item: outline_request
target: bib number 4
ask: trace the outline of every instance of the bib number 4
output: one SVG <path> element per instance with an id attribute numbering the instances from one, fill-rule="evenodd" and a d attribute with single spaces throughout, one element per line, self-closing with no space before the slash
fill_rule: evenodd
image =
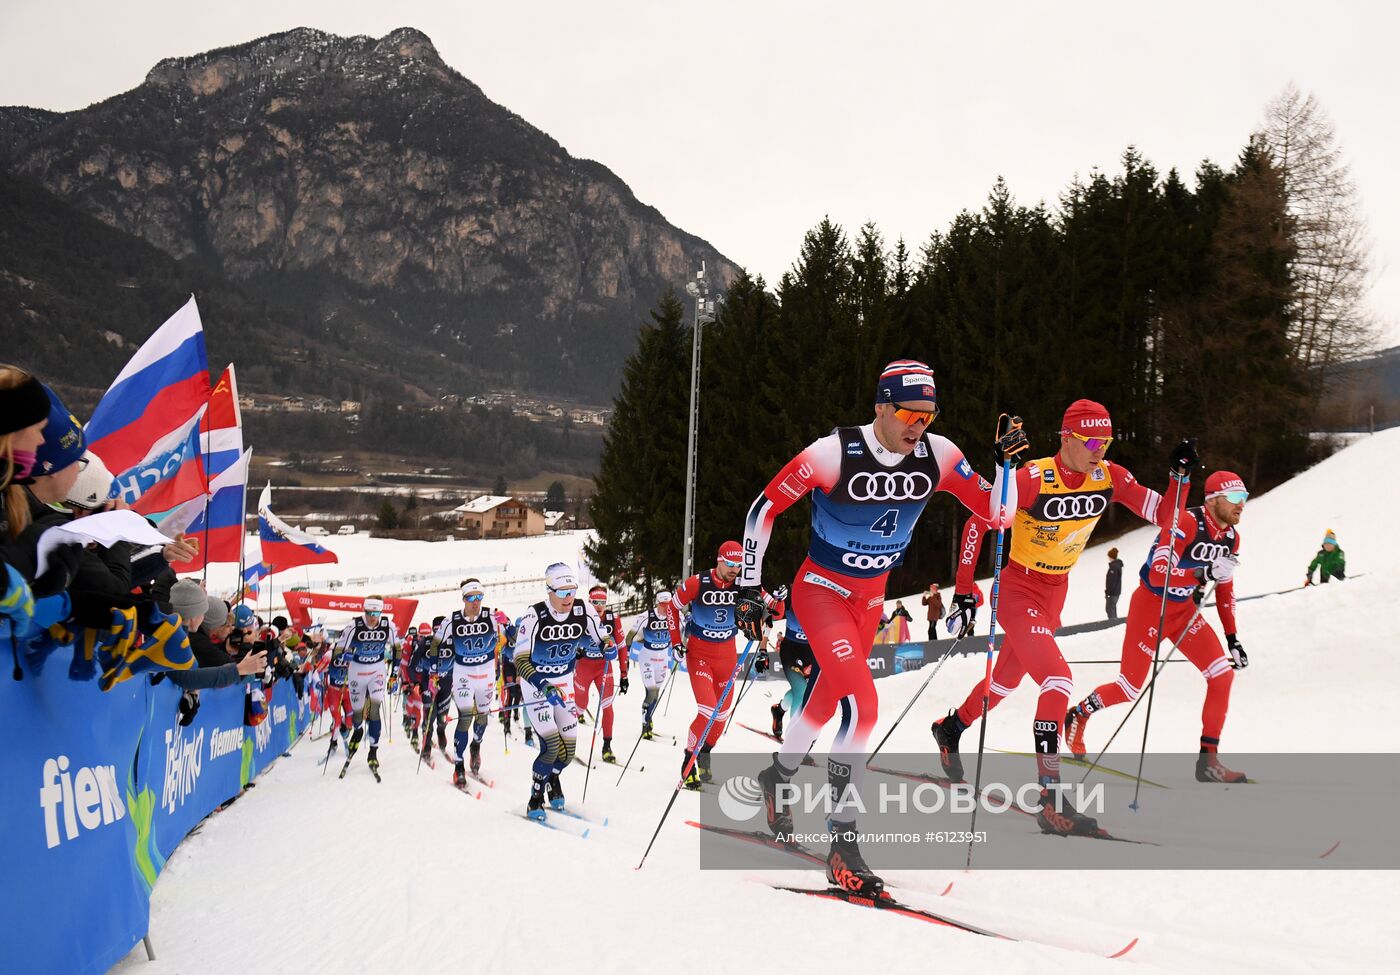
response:
<path id="1" fill-rule="evenodd" d="M 891 508 L 885 511 L 871 526 L 872 531 L 879 533 L 883 537 L 888 538 L 894 535 L 898 530 L 898 509 Z"/>

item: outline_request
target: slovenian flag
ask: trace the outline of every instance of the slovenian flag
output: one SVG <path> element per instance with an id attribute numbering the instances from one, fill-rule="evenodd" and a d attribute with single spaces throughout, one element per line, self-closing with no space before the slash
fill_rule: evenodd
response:
<path id="1" fill-rule="evenodd" d="M 246 481 L 251 449 L 211 480 L 208 493 L 183 504 L 161 521 L 161 528 L 169 534 L 171 530 L 183 532 L 198 539 L 202 551 L 191 561 L 171 565 L 176 573 L 196 572 L 211 563 L 240 563 L 243 558 L 243 527 L 246 498 Z"/>
<path id="2" fill-rule="evenodd" d="M 312 537 L 286 524 L 270 510 L 270 481 L 261 494 L 258 507 L 259 527 L 263 563 L 270 574 L 303 565 L 339 562 L 336 555 L 316 543 Z"/>
<path id="3" fill-rule="evenodd" d="M 207 482 L 200 456 L 199 423 L 211 394 L 203 331 L 194 297 L 150 336 L 112 383 L 95 410 L 85 430 L 89 448 L 115 473 L 118 496 L 139 511 L 162 511 L 207 491 Z M 173 482 L 151 501 L 140 505 L 142 496 L 164 482 Z"/>

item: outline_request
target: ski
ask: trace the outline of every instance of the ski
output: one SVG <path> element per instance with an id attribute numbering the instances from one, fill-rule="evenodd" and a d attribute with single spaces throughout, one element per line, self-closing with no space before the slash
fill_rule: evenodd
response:
<path id="1" fill-rule="evenodd" d="M 1062 763 L 1085 768 L 1095 767 L 1089 760 L 1066 754 L 1060 754 Z M 1096 768 L 1100 771 L 1129 780 L 1136 780 L 1136 775 L 1099 764 Z M 1005 754 L 1034 758 L 1034 753 L 996 748 L 987 745 L 987 750 Z M 1163 789 L 1170 789 L 1167 785 L 1143 778 L 1143 784 Z"/>
<path id="2" fill-rule="evenodd" d="M 338 775 L 338 779 L 343 779 L 347 773 L 350 763 L 353 758 L 353 753 L 347 757 Z"/>
<path id="3" fill-rule="evenodd" d="M 704 831 L 765 847 L 780 852 L 786 853 L 812 864 L 825 867 L 827 858 L 799 843 L 785 843 L 764 832 L 758 831 L 747 831 L 701 823 L 688 819 L 685 824 Z"/>
<path id="4" fill-rule="evenodd" d="M 783 744 L 783 739 L 773 735 L 769 732 L 760 729 L 740 722 L 734 722 L 740 727 L 750 731 L 778 744 Z M 805 755 L 800 764 L 814 768 L 816 764 L 810 755 Z"/>
<path id="5" fill-rule="evenodd" d="M 1013 941 L 1017 939 L 936 913 L 897 901 L 886 893 L 876 897 L 861 895 L 835 887 L 820 889 L 775 885 L 774 889 L 876 909 L 890 911 L 915 919 L 1001 940 Z"/>
<path id="6" fill-rule="evenodd" d="M 1160 846 L 1161 844 L 1156 842 L 1115 836 L 1104 829 L 1100 828 L 1093 834 L 1064 834 L 1042 829 L 1040 835 L 1055 836 L 1060 836 L 1064 838 L 1081 838 L 1153 846 Z"/>
<path id="7" fill-rule="evenodd" d="M 370 771 L 377 783 L 382 783 L 382 778 L 376 764 L 368 766 Z"/>
<path id="8" fill-rule="evenodd" d="M 567 835 L 571 835 L 581 839 L 587 839 L 591 830 L 586 828 L 582 834 L 576 833 L 571 830 L 565 829 L 558 825 L 551 823 L 546 820 L 534 819 L 523 812 L 518 815 L 527 822 Z"/>
<path id="9" fill-rule="evenodd" d="M 494 780 L 486 778 L 477 773 L 467 769 L 466 772 L 467 776 L 487 788 L 494 788 Z"/>
<path id="10" fill-rule="evenodd" d="M 552 808 L 548 809 L 550 813 L 561 815 L 583 822 L 602 827 L 607 827 L 609 820 L 606 816 L 601 822 L 566 808 Z"/>

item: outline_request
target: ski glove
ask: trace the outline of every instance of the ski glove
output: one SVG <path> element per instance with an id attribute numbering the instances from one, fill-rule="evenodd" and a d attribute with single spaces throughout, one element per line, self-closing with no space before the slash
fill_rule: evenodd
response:
<path id="1" fill-rule="evenodd" d="M 1017 463 L 1016 458 L 1029 448 L 1029 442 L 1023 429 L 1021 417 L 1002 414 L 998 421 L 996 440 L 994 444 L 996 457 L 999 463 Z"/>
<path id="2" fill-rule="evenodd" d="M 32 595 L 36 598 L 47 597 L 67 590 L 78 569 L 84 547 L 76 543 L 60 544 L 48 553 L 48 562 L 45 573 L 30 584 Z"/>
<path id="3" fill-rule="evenodd" d="M 554 707 L 563 707 L 565 704 L 564 699 L 559 690 L 554 685 L 547 685 L 545 692 L 545 698 L 548 703 Z"/>
<path id="4" fill-rule="evenodd" d="M 1203 572 L 1206 580 L 1218 583 L 1225 583 L 1231 580 L 1238 563 L 1238 558 L 1231 553 L 1217 558 L 1203 567 Z"/>
<path id="5" fill-rule="evenodd" d="M 1170 472 L 1172 476 L 1180 480 L 1188 479 L 1199 461 L 1194 440 L 1188 438 L 1181 441 L 1172 451 L 1170 457 Z"/>
<path id="6" fill-rule="evenodd" d="M 624 695 L 628 692 L 629 682 L 627 677 L 621 677 L 618 686 L 618 693 Z"/>
<path id="7" fill-rule="evenodd" d="M 961 638 L 971 634 L 975 623 L 977 604 L 976 595 L 972 593 L 959 593 L 954 595 L 951 604 L 951 610 L 945 620 L 946 629 L 949 634 Z"/>
<path id="8" fill-rule="evenodd" d="M 1248 667 L 1248 657 L 1242 645 L 1235 634 L 1226 634 L 1227 648 L 1233 669 L 1240 670 Z"/>
<path id="9" fill-rule="evenodd" d="M 760 649 L 757 653 L 754 665 L 755 671 L 760 674 L 766 673 L 770 667 L 770 659 L 766 650 Z"/>
<path id="10" fill-rule="evenodd" d="M 736 589 L 735 611 L 739 629 L 748 638 L 755 641 L 762 640 L 762 626 L 765 614 L 765 609 L 759 587 L 746 586 Z"/>

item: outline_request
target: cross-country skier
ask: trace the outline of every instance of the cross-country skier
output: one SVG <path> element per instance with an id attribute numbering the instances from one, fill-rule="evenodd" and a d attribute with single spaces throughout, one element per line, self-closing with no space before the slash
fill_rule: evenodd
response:
<path id="1" fill-rule="evenodd" d="M 785 713 L 790 713 L 795 721 L 800 715 L 815 663 L 809 640 L 798 619 L 793 607 L 789 605 L 784 616 L 786 627 L 779 646 L 779 658 L 783 674 L 790 687 L 780 701 L 771 706 L 773 736 L 781 741 L 783 737 L 783 728 Z"/>
<path id="2" fill-rule="evenodd" d="M 421 748 L 422 761 L 432 768 L 436 766 L 431 756 L 435 731 L 438 749 L 446 753 L 446 727 L 453 698 L 453 676 L 455 659 L 452 646 L 433 639 L 431 632 L 440 631 L 446 618 L 438 615 L 429 627 L 429 635 L 420 639 L 412 659 L 411 670 L 422 699 Z M 411 741 L 418 748 L 417 737 Z"/>
<path id="3" fill-rule="evenodd" d="M 686 750 L 683 755 L 682 772 L 687 788 L 696 789 L 712 780 L 711 751 L 721 736 L 730 715 L 735 697 L 733 689 L 724 701 L 718 700 L 739 661 L 734 639 L 739 628 L 735 612 L 735 582 L 743 565 L 743 549 L 737 541 L 727 541 L 719 548 L 715 568 L 688 578 L 681 583 L 672 600 L 676 609 L 687 614 L 680 651 L 684 658 L 698 711 L 688 730 Z M 760 593 L 765 616 L 782 610 L 779 602 L 766 593 Z"/>
<path id="4" fill-rule="evenodd" d="M 484 588 L 477 578 L 468 578 L 461 583 L 462 609 L 454 612 L 441 623 L 433 642 L 433 647 L 446 646 L 454 659 L 450 681 L 451 694 L 456 704 L 458 716 L 454 738 L 456 757 L 453 782 L 463 788 L 467 778 L 464 756 L 469 755 L 471 774 L 478 775 L 480 771 L 480 745 L 488 725 L 488 713 L 495 697 L 495 684 L 499 670 L 498 646 L 501 632 L 492 610 L 483 606 Z"/>
<path id="5" fill-rule="evenodd" d="M 612 638 L 612 647 L 606 651 L 600 644 L 590 643 L 584 648 L 575 670 L 575 705 L 581 713 L 589 707 L 590 689 L 595 684 L 599 686 L 601 728 L 603 739 L 601 758 L 603 762 L 616 763 L 616 757 L 611 745 L 614 722 L 614 688 L 611 661 L 615 656 L 619 659 L 620 677 L 616 692 L 624 694 L 628 691 L 629 659 L 623 642 L 621 620 L 607 606 L 608 593 L 606 586 L 599 584 L 590 589 L 588 601 L 598 616 L 604 631 Z"/>
<path id="6" fill-rule="evenodd" d="M 586 602 L 576 600 L 577 584 L 574 570 L 564 563 L 554 563 L 545 570 L 547 598 L 531 607 L 519 623 L 514 660 L 521 681 L 528 718 L 540 741 L 540 752 L 532 767 L 532 785 L 526 816 L 543 821 L 547 788 L 550 805 L 557 810 L 564 807 L 564 795 L 559 775 L 574 757 L 578 720 L 572 701 L 573 672 L 578 654 L 593 639 L 607 649 L 613 638 L 604 631 L 596 614 Z"/>
<path id="7" fill-rule="evenodd" d="M 1217 752 L 1228 709 L 1234 671 L 1246 667 L 1249 660 L 1237 636 L 1233 579 L 1240 545 L 1238 526 L 1249 493 L 1240 477 L 1230 471 L 1216 471 L 1207 478 L 1204 504 L 1185 511 L 1172 545 L 1166 544 L 1167 528 L 1160 533 L 1140 571 L 1140 583 L 1131 598 L 1118 678 L 1097 688 L 1065 715 L 1066 745 L 1078 759 L 1085 756 L 1084 730 L 1090 715 L 1099 710 L 1136 699 L 1144 688 L 1157 646 L 1157 624 L 1162 615 L 1163 585 L 1170 564 L 1163 638 L 1170 639 L 1207 679 L 1196 778 L 1202 782 L 1246 782 L 1246 774 L 1230 770 L 1218 761 Z M 1214 582 L 1218 615 L 1226 635 L 1226 649 L 1197 608 L 1206 582 Z"/>
<path id="8" fill-rule="evenodd" d="M 833 838 L 827 862 L 827 879 L 846 890 L 878 895 L 884 884 L 866 865 L 857 846 L 855 820 L 844 803 L 848 787 L 863 779 L 869 735 L 877 718 L 877 692 L 867 662 L 882 609 L 887 574 L 903 557 L 918 517 L 936 490 L 951 493 L 979 517 L 995 522 L 999 519 L 1000 473 L 995 488 L 976 475 L 960 450 L 947 438 L 927 432 L 938 411 L 934 378 L 928 365 L 914 360 L 896 360 L 885 367 L 876 385 L 874 422 L 858 427 L 842 427 L 810 444 L 778 472 L 752 505 L 746 521 L 737 612 L 746 636 L 759 639 L 764 612 L 759 586 L 764 555 L 776 517 L 810 491 L 813 499 L 810 550 L 792 585 L 791 600 L 808 636 L 817 671 L 800 716 L 792 723 L 770 767 L 760 773 L 769 827 L 779 836 L 792 832 L 792 815 L 780 801 L 777 785 L 788 781 L 840 704 L 844 716 L 827 766 L 838 813 L 830 822 Z M 1019 421 L 1008 418 L 998 429 L 997 456 L 1014 456 L 1027 446 Z M 1014 487 L 1008 485 L 1008 512 L 1015 502 Z"/>
<path id="9" fill-rule="evenodd" d="M 661 590 L 655 594 L 653 606 L 636 621 L 623 643 L 623 654 L 635 639 L 640 637 L 641 645 L 638 663 L 642 673 L 645 695 L 642 704 L 642 737 L 650 741 L 653 737 L 653 715 L 672 665 L 673 651 L 679 646 L 679 634 L 671 608 L 673 600 L 670 591 Z"/>
<path id="10" fill-rule="evenodd" d="M 1337 536 L 1333 530 L 1328 529 L 1316 555 L 1308 567 L 1305 586 L 1313 586 L 1313 572 L 1318 571 L 1321 584 L 1327 584 L 1330 578 L 1345 580 L 1346 565 L 1344 552 L 1339 547 Z"/>
<path id="11" fill-rule="evenodd" d="M 324 694 L 325 708 L 330 716 L 333 735 L 328 751 L 328 756 L 336 751 L 338 740 L 346 744 L 353 724 L 350 694 L 348 686 L 349 652 L 344 646 L 337 643 L 328 646 L 317 665 L 324 673 Z"/>
<path id="12" fill-rule="evenodd" d="M 365 732 L 364 721 L 368 726 L 369 738 L 368 765 L 377 778 L 379 765 L 377 751 L 381 729 L 381 710 L 385 702 L 386 665 L 400 641 L 394 622 L 383 615 L 384 605 L 382 597 L 376 595 L 365 598 L 361 616 L 357 616 L 342 632 L 336 646 L 349 654 L 348 681 L 353 718 L 353 731 L 348 743 L 346 763 L 341 772 L 342 777 Z"/>
<path id="13" fill-rule="evenodd" d="M 1055 641 L 1071 569 L 1088 544 L 1091 533 L 1110 503 L 1117 502 L 1146 520 L 1169 530 L 1173 520 L 1172 507 L 1156 492 L 1137 482 L 1125 468 L 1103 458 L 1113 438 L 1110 414 L 1101 404 L 1083 398 L 1072 403 L 1063 416 L 1059 453 L 1026 463 L 1016 474 L 1016 493 L 1009 559 L 1001 574 L 997 619 L 1005 633 L 988 689 L 985 679 L 975 684 L 960 707 L 932 726 L 945 773 L 954 780 L 962 780 L 963 769 L 958 750 L 961 733 L 980 716 L 985 693 L 989 711 L 1014 690 L 1029 672 L 1040 692 L 1033 730 L 1041 803 L 1037 819 L 1043 831 L 1062 834 L 1095 835 L 1098 823 L 1075 808 L 1060 793 L 1059 736 L 1073 687 L 1070 669 Z M 974 516 L 965 526 L 950 620 L 956 628 L 970 628 L 981 596 L 972 578 L 988 525 Z M 1186 478 L 1196 459 L 1193 444 L 1184 440 L 1171 454 L 1172 477 Z M 1185 489 L 1171 495 L 1179 509 L 1184 507 Z"/>
<path id="14" fill-rule="evenodd" d="M 524 734 L 524 741 L 527 746 L 533 744 L 532 730 L 527 717 L 519 707 L 524 701 L 514 660 L 514 654 L 519 624 L 519 619 L 512 623 L 498 610 L 498 621 L 503 627 L 500 653 L 501 669 L 501 719 L 506 737 L 510 736 L 513 716 L 520 714 L 520 721 Z"/>

